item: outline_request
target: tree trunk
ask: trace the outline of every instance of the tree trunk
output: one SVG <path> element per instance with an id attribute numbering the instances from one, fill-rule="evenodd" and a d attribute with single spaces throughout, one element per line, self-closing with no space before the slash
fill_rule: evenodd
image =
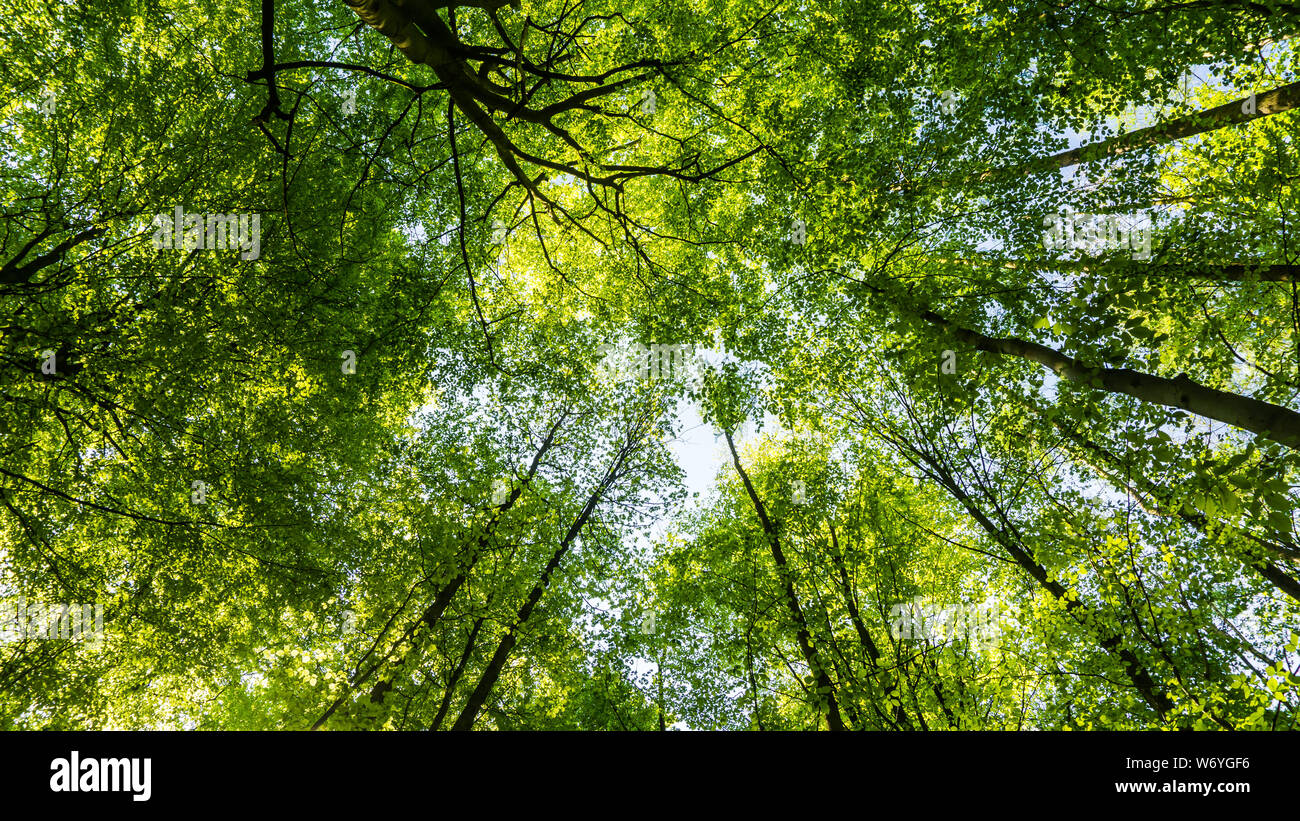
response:
<path id="1" fill-rule="evenodd" d="M 1021 176 L 1041 171 L 1065 168 L 1081 163 L 1121 155 L 1132 151 L 1172 142 L 1192 136 L 1294 109 L 1300 104 L 1300 82 L 1294 82 L 1254 96 L 1255 110 L 1252 114 L 1245 105 L 1252 98 L 1247 97 L 1146 128 L 1121 134 L 1101 142 L 1070 149 L 1014 167 L 991 170 L 975 178 L 981 182 Z"/>
<path id="2" fill-rule="evenodd" d="M 1128 474 L 1122 479 L 1101 468 L 1093 466 L 1114 484 L 1132 493 L 1134 485 L 1158 504 L 1153 512 L 1162 515 L 1175 515 L 1212 539 L 1223 533 L 1240 545 L 1250 541 L 1279 555 L 1294 556 L 1293 552 L 1284 546 L 1269 542 L 1240 529 L 1211 525 L 1202 513 L 1188 506 L 1175 504 L 1169 491 L 1161 488 L 1145 476 Z M 1247 562 L 1276 587 L 1300 603 L 1300 582 L 1267 559 L 1256 557 Z M 1108 463 L 1111 471 L 1125 471 L 1117 456 L 1058 420 L 1054 425 L 1069 439 Z M 1254 554 L 1259 550 L 1255 547 L 1246 549 L 1247 554 Z"/>
<path id="3" fill-rule="evenodd" d="M 574 541 L 588 521 L 602 497 L 618 478 L 634 446 L 630 435 L 602 480 L 591 493 L 578 516 L 570 526 L 515 619 L 506 632 L 452 728 L 458 732 L 472 729 L 473 724 L 501 674 L 505 664 L 518 641 L 519 634 L 548 588 L 552 577 Z"/>
<path id="4" fill-rule="evenodd" d="M 1300 282 L 1300 265 L 1241 262 L 1196 262 L 1197 270 L 1179 272 L 1180 276 L 1190 279 L 1213 281 L 1238 282 L 1253 280 L 1264 282 Z M 1087 271 L 1100 268 L 1106 263 L 1101 260 L 1094 261 L 1074 260 L 1020 260 L 990 257 L 971 258 L 934 258 L 929 261 L 965 265 L 983 265 L 1011 270 L 1028 269 L 1059 271 Z M 1178 266 L 1177 262 L 1159 266 L 1150 266 L 1140 262 L 1134 262 L 1134 273 L 1160 275 L 1166 266 Z"/>
<path id="5" fill-rule="evenodd" d="M 1153 126 L 1117 135 L 1101 142 L 1066 150 L 1053 155 L 1036 158 L 1017 166 L 994 169 L 945 182 L 930 183 L 924 182 L 895 188 L 923 191 L 935 186 L 989 182 L 1010 179 L 1047 170 L 1055 170 L 1094 160 L 1117 156 L 1133 151 L 1173 142 L 1191 136 L 1294 109 L 1300 104 L 1300 82 L 1294 82 L 1254 96 L 1255 112 L 1243 108 L 1250 99 L 1246 97 Z"/>
<path id="6" fill-rule="evenodd" d="M 840 586 L 840 591 L 861 644 L 868 657 L 874 676 L 879 676 L 882 671 L 879 664 L 880 653 L 861 619 L 833 525 L 828 525 L 832 544 L 831 558 L 836 568 Z M 892 682 L 884 686 L 886 701 L 892 703 L 892 699 L 898 698 L 897 704 L 893 704 L 893 714 L 892 721 L 897 729 L 913 729 L 902 704 L 901 697 L 896 696 L 897 684 Z M 877 710 L 881 717 L 886 717 Z"/>
<path id="7" fill-rule="evenodd" d="M 521 484 L 513 489 L 503 504 L 492 514 L 470 550 L 465 567 L 439 591 L 434 600 L 415 623 L 407 629 L 396 645 L 412 640 L 422 624 L 432 630 L 463 584 L 490 541 L 501 518 L 514 504 L 533 477 L 543 457 L 553 445 L 555 435 L 569 414 L 565 411 L 551 427 L 539 447 Z M 364 674 L 359 674 L 312 726 L 312 730 L 320 729 L 357 687 L 361 685 L 379 670 L 387 656 L 373 664 Z M 390 675 L 372 688 L 369 701 L 373 704 L 382 704 L 388 691 L 392 689 L 394 675 Z M 414 647 L 393 665 L 399 670 L 404 666 Z"/>
<path id="8" fill-rule="evenodd" d="M 909 448 L 919 458 L 925 462 L 948 492 L 954 496 L 985 531 L 998 544 L 1047 591 L 1065 604 L 1066 612 L 1087 631 L 1090 623 L 1097 624 L 1089 606 L 1083 604 L 1074 593 L 1057 581 L 1050 579 L 1046 568 L 1036 562 L 1027 550 L 1012 536 L 989 520 L 964 490 L 932 456 Z M 1102 628 L 1098 627 L 1098 641 L 1102 648 L 1120 659 L 1127 675 L 1144 700 L 1162 719 L 1175 706 L 1165 692 L 1157 685 L 1141 662 L 1129 649 L 1122 647 L 1122 637 L 1114 632 L 1104 636 Z"/>
<path id="9" fill-rule="evenodd" d="M 1128 369 L 1086 365 L 1081 361 L 1040 344 L 1016 338 L 995 338 L 963 327 L 930 310 L 911 311 L 917 316 L 952 333 L 956 338 L 979 350 L 1000 355 L 1017 357 L 1039 363 L 1066 380 L 1097 387 L 1112 393 L 1128 395 L 1143 401 L 1184 410 L 1246 430 L 1294 449 L 1300 449 L 1300 413 L 1259 400 L 1210 388 L 1193 381 L 1184 374 L 1171 379 Z M 861 282 L 867 290 L 884 296 L 881 289 Z"/>
<path id="10" fill-rule="evenodd" d="M 780 546 L 779 537 L 747 474 L 742 467 L 730 431 L 723 431 L 736 468 L 755 508 L 785 589 L 787 605 L 798 629 L 797 638 L 801 650 L 813 674 L 817 693 L 826 697 L 828 726 L 833 731 L 847 730 L 840 715 L 833 684 L 811 643 L 811 635 L 794 589 L 793 579 Z"/>
<path id="11" fill-rule="evenodd" d="M 456 687 L 475 646 L 478 633 L 485 619 L 480 616 L 475 622 L 469 635 L 463 652 L 456 666 L 449 677 L 439 709 L 430 727 L 430 731 L 438 731 L 450 705 Z"/>

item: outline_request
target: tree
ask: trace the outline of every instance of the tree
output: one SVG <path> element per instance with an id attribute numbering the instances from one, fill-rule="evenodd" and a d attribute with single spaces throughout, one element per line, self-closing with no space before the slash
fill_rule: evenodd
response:
<path id="1" fill-rule="evenodd" d="M 148 0 L 73 7 L 20 3 L 0 23 L 0 134 L 0 596 L 34 604 L 0 654 L 0 727 L 801 729 L 1294 728 L 1298 693 L 1300 414 L 1300 285 L 1295 277 L 1297 9 L 1289 3 L 994 4 L 810 2 L 796 8 L 729 0 L 693 4 L 391 0 L 198 6 Z M 698 416 L 720 438 L 713 490 L 690 498 L 674 441 Z M 103 646 L 26 623 L 54 603 L 103 603 Z M 696 348 L 700 381 L 683 380 L 656 357 Z"/>

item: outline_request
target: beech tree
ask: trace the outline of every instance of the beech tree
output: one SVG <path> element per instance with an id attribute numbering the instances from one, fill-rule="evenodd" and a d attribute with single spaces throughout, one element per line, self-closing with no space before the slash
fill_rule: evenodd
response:
<path id="1" fill-rule="evenodd" d="M 7 728 L 616 729 L 1294 729 L 1300 696 L 1300 287 L 1294 238 L 1298 72 L 1295 4 L 1272 2 L 1065 4 L 710 0 L 686 5 L 598 0 L 271 0 L 241 5 L 147 0 L 51 6 L 23 0 L 0 23 L 0 605 L 0 725 Z M 51 630 L 47 614 L 77 602 L 103 604 L 103 639 Z M 707 457 L 682 442 L 703 432 L 716 443 Z"/>

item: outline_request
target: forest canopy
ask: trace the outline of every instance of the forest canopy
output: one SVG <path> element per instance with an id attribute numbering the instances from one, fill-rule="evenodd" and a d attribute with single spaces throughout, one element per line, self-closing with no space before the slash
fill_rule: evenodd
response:
<path id="1" fill-rule="evenodd" d="M 1050 729 L 1300 729 L 1300 161 L 1300 5 L 1281 2 L 986 2 L 436 0 L 101 0 L 76 4 L 18 0 L 0 20 L 0 729 L 1046 730 Z"/>

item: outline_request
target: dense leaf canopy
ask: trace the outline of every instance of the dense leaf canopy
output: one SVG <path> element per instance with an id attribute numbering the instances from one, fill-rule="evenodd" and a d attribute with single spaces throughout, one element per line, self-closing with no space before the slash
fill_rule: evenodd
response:
<path id="1" fill-rule="evenodd" d="M 407 729 L 1296 729 L 1300 702 L 1300 214 L 1298 5 L 1280 2 L 861 2 L 432 0 L 109 0 L 72 4 L 17 0 L 0 21 L 0 728 Z M 717 447 L 682 444 L 701 425 Z M 702 486 L 685 469 L 701 463 L 713 474 Z"/>

